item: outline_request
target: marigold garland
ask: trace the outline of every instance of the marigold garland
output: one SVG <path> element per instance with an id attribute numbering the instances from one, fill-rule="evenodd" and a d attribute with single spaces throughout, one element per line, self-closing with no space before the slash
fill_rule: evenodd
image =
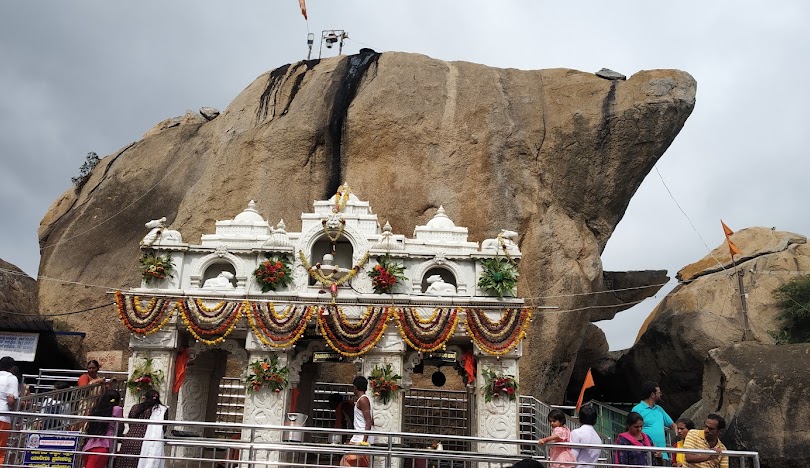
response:
<path id="1" fill-rule="evenodd" d="M 356 321 L 352 321 L 347 318 L 340 307 L 330 306 L 328 316 L 318 312 L 317 318 L 320 331 L 330 347 L 340 354 L 347 357 L 355 357 L 365 354 L 377 344 L 384 334 L 391 311 L 390 307 L 368 307 L 362 317 Z"/>
<path id="2" fill-rule="evenodd" d="M 412 348 L 421 352 L 431 352 L 444 347 L 446 343 L 453 335 L 456 329 L 459 318 L 460 308 L 436 308 L 429 319 L 422 319 L 415 308 L 399 308 L 394 312 L 401 337 Z"/>
<path id="3" fill-rule="evenodd" d="M 240 302 L 227 302 L 223 309 L 230 311 L 229 315 L 223 317 L 220 323 L 205 324 L 208 325 L 217 325 L 215 329 L 204 328 L 202 325 L 195 322 L 194 312 L 196 305 L 194 300 L 180 301 L 181 317 L 189 331 L 195 339 L 209 346 L 218 344 L 224 341 L 229 334 L 233 331 L 237 324 L 243 313 L 243 304 Z M 207 338 L 213 336 L 217 336 L 213 340 Z"/>
<path id="4" fill-rule="evenodd" d="M 318 310 L 317 306 L 296 306 L 288 305 L 285 309 L 284 313 L 280 315 L 276 313 L 275 306 L 271 303 L 252 303 L 245 300 L 244 307 L 248 322 L 255 335 L 264 345 L 276 348 L 285 348 L 294 345 L 304 333 L 314 310 Z"/>
<path id="5" fill-rule="evenodd" d="M 473 341 L 481 350 L 490 355 L 501 356 L 513 350 L 525 336 L 533 312 L 532 308 L 507 309 L 498 321 L 492 321 L 488 318 L 483 310 L 469 308 L 467 312 L 466 328 Z"/>
<path id="6" fill-rule="evenodd" d="M 153 297 L 145 308 L 141 306 L 141 301 L 139 296 L 128 296 L 121 293 L 121 291 L 116 291 L 116 304 L 119 317 L 124 324 L 132 333 L 145 336 L 152 334 L 162 329 L 171 318 L 177 308 L 177 304 L 167 298 Z"/>

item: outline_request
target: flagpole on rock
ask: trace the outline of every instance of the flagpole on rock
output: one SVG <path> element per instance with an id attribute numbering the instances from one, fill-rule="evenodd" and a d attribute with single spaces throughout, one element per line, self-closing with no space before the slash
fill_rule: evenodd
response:
<path id="1" fill-rule="evenodd" d="M 741 252 L 739 248 L 731 241 L 730 236 L 735 233 L 721 220 L 721 224 L 723 228 L 729 249 L 734 270 L 737 277 L 739 296 L 744 328 L 743 331 L 742 341 L 748 341 L 750 331 L 749 326 L 747 305 L 746 294 L 743 281 L 744 271 L 739 269 L 735 258 L 735 253 L 739 255 Z"/>
<path id="2" fill-rule="evenodd" d="M 732 254 L 732 262 L 734 267 L 734 271 L 737 277 L 739 296 L 744 328 L 743 331 L 742 341 L 747 341 L 749 337 L 749 326 L 747 304 L 746 295 L 743 278 L 744 274 L 744 270 L 739 269 Z"/>

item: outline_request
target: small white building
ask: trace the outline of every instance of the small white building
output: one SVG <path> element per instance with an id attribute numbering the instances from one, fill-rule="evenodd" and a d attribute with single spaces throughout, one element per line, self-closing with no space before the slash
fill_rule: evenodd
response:
<path id="1" fill-rule="evenodd" d="M 521 256 L 514 231 L 506 231 L 479 244 L 468 240 L 467 228 L 455 225 L 442 206 L 425 226 L 417 226 L 411 238 L 395 233 L 387 222 L 382 228 L 368 201 L 360 201 L 344 184 L 330 200 L 315 201 L 313 212 L 301 214 L 301 232 L 288 232 L 283 220 L 272 227 L 252 202 L 231 220 L 216 221 L 215 233 L 203 235 L 198 245 L 184 243 L 181 233 L 165 228 L 165 218 L 146 224 L 153 229 L 142 240 L 145 267 L 153 266 L 140 287 L 116 294 L 121 320 L 132 332 L 130 374 L 148 360 L 168 376 L 158 391 L 171 396 L 177 362 L 186 370 L 178 395 L 168 398 L 178 420 L 212 421 L 220 380 L 229 372 L 223 355 L 245 370 L 251 362 L 274 356 L 288 369 L 288 383 L 282 392 L 246 392 L 243 422 L 282 425 L 288 412 L 301 412 L 315 422 L 325 391 L 322 377 L 337 374 L 319 371 L 318 366 L 339 365 L 352 370 L 348 374 L 369 376 L 374 368 L 388 364 L 402 377 L 400 394 L 386 403 L 374 398 L 375 430 L 417 432 L 407 424 L 403 405 L 417 372 L 427 363 L 455 368 L 469 403 L 467 435 L 509 439 L 518 438 L 518 400 L 505 394 L 484 403 L 485 370 L 518 378 L 519 348 L 532 312 L 516 294 L 510 279 Z M 374 282 L 375 266 L 381 263 L 401 270 L 400 278 L 389 291 Z M 276 284 L 261 283 L 257 270 L 266 263 Z M 495 290 L 478 287 L 485 275 L 501 286 L 501 298 Z M 489 444 L 480 451 L 512 453 L 514 446 Z M 171 258 L 171 274 L 160 278 L 168 269 L 159 261 Z M 278 436 L 268 432 L 266 441 Z"/>

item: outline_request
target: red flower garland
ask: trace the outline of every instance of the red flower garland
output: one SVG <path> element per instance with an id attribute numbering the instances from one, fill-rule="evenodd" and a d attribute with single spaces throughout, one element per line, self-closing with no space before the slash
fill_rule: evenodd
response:
<path id="1" fill-rule="evenodd" d="M 342 355 L 349 357 L 355 357 L 366 353 L 372 349 L 382 337 L 387 327 L 387 322 L 391 313 L 390 307 L 369 307 L 363 317 L 355 322 L 350 322 L 340 308 L 333 306 L 329 308 L 329 314 L 318 313 L 318 324 L 322 334 L 331 348 Z"/>
<path id="2" fill-rule="evenodd" d="M 145 312 L 141 310 L 140 300 L 138 296 L 131 296 L 122 294 L 121 291 L 115 291 L 116 303 L 118 315 L 123 324 L 133 333 L 141 335 L 148 335 L 161 329 L 173 314 L 177 306 L 172 300 L 162 297 L 153 297 L 147 306 Z"/>
<path id="3" fill-rule="evenodd" d="M 263 344 L 277 348 L 282 348 L 294 345 L 303 334 L 314 310 L 318 310 L 317 306 L 296 306 L 288 305 L 285 309 L 284 313 L 280 315 L 276 314 L 275 309 L 272 303 L 246 302 L 246 312 L 249 323 L 255 335 Z"/>
<path id="4" fill-rule="evenodd" d="M 399 331 L 402 338 L 411 348 L 423 352 L 431 352 L 443 347 L 455 332 L 459 318 L 458 313 L 460 308 L 446 309 L 436 309 L 432 317 L 426 320 L 421 319 L 415 308 L 399 308 L 395 312 Z"/>
<path id="5" fill-rule="evenodd" d="M 237 319 L 241 318 L 243 305 L 242 302 L 225 302 L 216 315 L 210 315 L 201 309 L 201 304 L 196 300 L 193 299 L 189 300 L 179 301 L 181 311 L 181 315 L 191 334 L 199 341 L 210 342 L 204 338 L 211 337 L 217 337 L 216 341 L 220 341 L 230 334 L 235 327 Z M 201 322 L 194 314 L 200 314 L 206 317 L 215 317 L 218 319 L 210 323 Z"/>
<path id="6" fill-rule="evenodd" d="M 507 309 L 498 321 L 494 322 L 489 319 L 481 309 L 467 309 L 467 315 L 466 328 L 474 343 L 484 352 L 491 355 L 503 355 L 514 349 L 525 336 L 532 313 L 532 308 L 522 308 L 520 309 Z"/>

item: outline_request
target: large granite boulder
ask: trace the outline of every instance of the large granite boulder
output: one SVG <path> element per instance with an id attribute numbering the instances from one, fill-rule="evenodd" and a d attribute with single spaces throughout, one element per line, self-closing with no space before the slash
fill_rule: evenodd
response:
<path id="1" fill-rule="evenodd" d="M 38 290 L 37 281 L 26 274 L 16 266 L 0 259 L 0 320 L 18 321 L 38 315 Z"/>
<path id="2" fill-rule="evenodd" d="M 606 289 L 600 255 L 638 186 L 678 133 L 695 105 L 696 82 L 689 74 L 675 70 L 640 71 L 623 82 L 569 69 L 529 71 L 493 68 L 465 62 L 445 62 L 416 54 L 362 52 L 358 55 L 285 65 L 257 78 L 214 120 L 189 116 L 162 122 L 142 139 L 103 159 L 79 194 L 70 189 L 47 212 L 40 226 L 41 275 L 118 288 L 137 286 L 138 243 L 146 221 L 164 216 L 192 244 L 213 228 L 215 220 L 233 217 L 253 198 L 263 216 L 274 222 L 282 217 L 293 230 L 301 212 L 310 210 L 312 200 L 329 198 L 344 180 L 401 234 L 429 220 L 441 204 L 458 225 L 469 226 L 472 240 L 484 240 L 505 227 L 521 232 L 522 260 L 519 293 L 537 304 L 558 306 L 560 311 L 536 314 L 521 369 L 522 388 L 545 400 L 560 401 L 589 320 L 608 318 L 626 307 L 621 296 L 581 294 Z M 39 298 L 44 308 L 81 309 L 110 301 L 103 291 L 70 284 L 42 285 Z M 125 348 L 127 335 L 110 306 L 102 320 L 73 319 L 88 332 L 88 349 Z M 628 284 L 643 285 L 647 274 L 622 278 Z M 599 304 L 598 315 L 587 308 Z"/>
<path id="3" fill-rule="evenodd" d="M 703 366 L 710 350 L 743 341 L 745 319 L 742 313 L 737 279 L 727 246 L 723 243 L 703 259 L 682 269 L 677 275 L 683 281 L 668 294 L 652 312 L 643 325 L 636 343 L 611 367 L 606 368 L 600 378 L 608 393 L 617 398 L 629 388 L 637 388 L 646 379 L 660 382 L 664 395 L 663 406 L 672 414 L 678 414 L 700 399 L 700 390 L 703 383 Z M 774 289 L 796 277 L 798 273 L 810 271 L 810 248 L 804 236 L 762 227 L 742 229 L 731 238 L 742 251 L 735 270 L 742 273 L 746 295 L 748 331 L 746 339 L 756 343 L 773 344 L 774 340 L 770 333 L 779 330 L 778 309 L 773 294 Z"/>
<path id="4" fill-rule="evenodd" d="M 701 423 L 709 413 L 718 413 L 727 420 L 727 428 L 721 439 L 731 450 L 759 451 L 763 468 L 789 468 L 810 466 L 810 367 L 810 344 L 776 345 L 767 345 L 754 342 L 746 342 L 712 350 L 708 353 L 703 372 L 703 388 L 701 400 L 683 415 Z"/>

